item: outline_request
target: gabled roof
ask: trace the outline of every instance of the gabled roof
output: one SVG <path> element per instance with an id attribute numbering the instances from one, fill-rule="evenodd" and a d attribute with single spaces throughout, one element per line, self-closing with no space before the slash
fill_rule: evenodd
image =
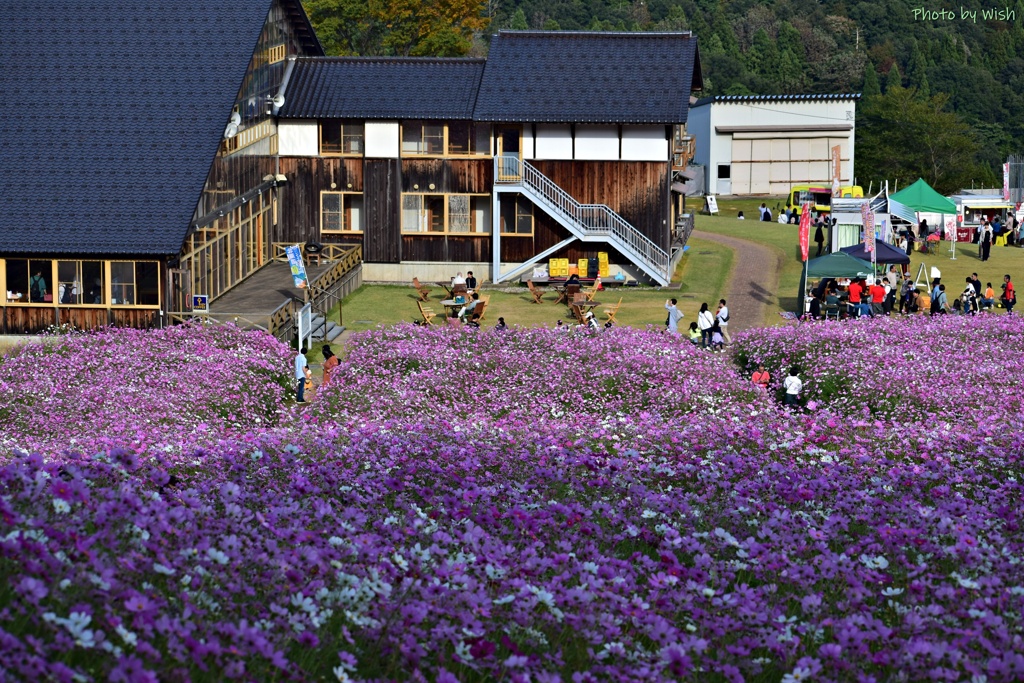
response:
<path id="1" fill-rule="evenodd" d="M 432 119 L 471 119 L 484 64 L 484 59 L 442 58 L 298 58 L 289 82 L 285 103 L 279 115 L 284 118 Z"/>
<path id="2" fill-rule="evenodd" d="M 0 27 L 0 90 L 8 100 L 0 151 L 10 176 L 0 197 L 0 253 L 170 255 L 179 251 L 271 4 L 269 0 L 142 2 L 138 0 L 92 0 L 84 4 L 70 0 L 8 0 Z"/>
<path id="3" fill-rule="evenodd" d="M 691 92 L 703 88 L 696 39 L 691 33 L 654 33 L 501 31 L 492 41 L 473 117 L 479 121 L 510 122 L 640 123 L 669 124 L 686 122 Z"/>
<path id="4" fill-rule="evenodd" d="M 698 100 L 691 106 L 699 107 L 714 103 L 728 103 L 743 104 L 777 102 L 806 102 L 839 101 L 860 100 L 861 93 L 841 93 L 839 94 L 785 94 L 763 95 L 722 95 L 705 97 Z"/>

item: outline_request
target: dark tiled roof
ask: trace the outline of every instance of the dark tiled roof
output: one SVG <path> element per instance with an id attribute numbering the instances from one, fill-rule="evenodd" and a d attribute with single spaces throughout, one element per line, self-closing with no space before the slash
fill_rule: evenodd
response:
<path id="1" fill-rule="evenodd" d="M 788 94 L 766 95 L 735 95 L 713 96 L 701 98 L 691 106 L 698 107 L 713 103 L 750 103 L 818 101 L 835 101 L 860 100 L 861 93 L 853 93 L 843 94 Z"/>
<path id="2" fill-rule="evenodd" d="M 267 0 L 149 2 L 136 0 L 8 0 L 0 23 L 0 89 L 7 101 L 0 152 L 9 176 L 0 195 L 0 253 L 73 254 L 169 254 L 178 253 L 271 3 Z"/>
<path id="3" fill-rule="evenodd" d="M 688 33 L 533 32 L 503 31 L 493 38 L 473 118 L 482 121 L 510 122 L 647 123 L 684 123 L 687 119 L 691 91 L 702 87 L 696 38 Z"/>
<path id="4" fill-rule="evenodd" d="M 484 68 L 484 59 L 404 58 L 348 58 L 298 59 L 287 88 L 285 104 L 280 113 L 283 118 L 431 119 L 471 119 L 477 91 Z"/>

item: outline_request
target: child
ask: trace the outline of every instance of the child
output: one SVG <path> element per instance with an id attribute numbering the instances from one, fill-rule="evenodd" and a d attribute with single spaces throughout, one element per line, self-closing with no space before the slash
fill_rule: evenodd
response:
<path id="1" fill-rule="evenodd" d="M 495 327 L 496 330 L 502 331 L 507 329 L 507 326 L 503 317 L 499 317 L 497 325 Z"/>
<path id="2" fill-rule="evenodd" d="M 724 346 L 724 340 L 721 329 L 717 320 L 711 328 L 711 350 L 715 352 L 723 350 Z"/>
<path id="3" fill-rule="evenodd" d="M 312 377 L 312 373 L 308 365 L 303 367 L 304 377 L 303 383 L 304 387 L 304 397 L 300 402 L 304 403 L 309 402 L 312 397 L 314 391 L 314 387 Z"/>
<path id="4" fill-rule="evenodd" d="M 799 406 L 799 398 L 803 388 L 803 384 L 799 377 L 799 367 L 794 365 L 790 369 L 789 374 L 785 379 L 783 385 L 786 391 L 785 398 L 785 406 Z"/>
<path id="5" fill-rule="evenodd" d="M 698 328 L 697 322 L 691 322 L 689 329 L 689 338 L 692 344 L 696 346 L 700 345 L 701 336 L 700 332 Z"/>

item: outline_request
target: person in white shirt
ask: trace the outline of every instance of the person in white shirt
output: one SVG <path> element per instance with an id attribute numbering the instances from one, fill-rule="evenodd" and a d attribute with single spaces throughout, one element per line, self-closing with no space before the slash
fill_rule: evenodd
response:
<path id="1" fill-rule="evenodd" d="M 799 399 L 803 386 L 801 379 L 798 377 L 799 373 L 799 367 L 794 365 L 790 369 L 789 374 L 785 379 L 783 383 L 786 392 L 785 397 L 785 405 L 790 406 L 799 406 Z"/>
<path id="2" fill-rule="evenodd" d="M 451 283 L 453 287 L 456 285 L 466 285 L 466 280 L 463 276 L 461 272 L 458 272 L 456 276 L 452 278 Z"/>
<path id="3" fill-rule="evenodd" d="M 715 319 L 712 313 L 709 311 L 707 303 L 702 303 L 698 316 L 698 324 L 701 334 L 701 344 L 702 348 L 707 348 L 711 337 L 711 329 L 714 325 Z"/>
<path id="4" fill-rule="evenodd" d="M 720 328 L 723 337 L 726 343 L 731 345 L 732 343 L 728 330 L 729 312 L 725 299 L 720 299 L 719 305 L 715 316 Z"/>
<path id="5" fill-rule="evenodd" d="M 665 307 L 668 312 L 666 324 L 668 331 L 674 334 L 679 334 L 678 323 L 684 316 L 682 312 L 677 309 L 677 300 L 673 298 L 666 301 Z"/>

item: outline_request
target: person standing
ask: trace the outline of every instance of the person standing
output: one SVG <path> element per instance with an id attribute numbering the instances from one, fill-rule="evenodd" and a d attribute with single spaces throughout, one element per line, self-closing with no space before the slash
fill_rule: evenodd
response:
<path id="1" fill-rule="evenodd" d="M 908 226 L 906 233 L 906 255 L 911 256 L 914 248 L 915 236 L 912 226 Z M 905 274 L 909 273 L 909 265 L 906 264 L 904 272 Z"/>
<path id="2" fill-rule="evenodd" d="M 666 301 L 665 307 L 668 312 L 666 323 L 668 331 L 673 334 L 679 334 L 678 323 L 685 316 L 677 307 L 677 300 L 673 298 Z"/>
<path id="3" fill-rule="evenodd" d="M 714 325 L 714 317 L 708 308 L 708 305 L 705 301 L 701 306 L 698 316 L 698 326 L 701 332 L 701 346 L 707 349 L 711 334 L 711 329 Z"/>
<path id="4" fill-rule="evenodd" d="M 1006 274 L 1004 277 L 1004 283 L 1002 286 L 1003 293 L 1001 297 L 1001 302 L 1003 306 L 1007 311 L 1007 314 L 1012 314 L 1012 309 L 1016 302 L 1015 291 L 1010 275 Z"/>
<path id="5" fill-rule="evenodd" d="M 785 391 L 785 406 L 799 406 L 799 398 L 803 388 L 803 384 L 799 376 L 799 367 L 794 365 L 790 369 L 789 374 L 785 379 L 783 383 Z"/>
<path id="6" fill-rule="evenodd" d="M 725 299 L 720 299 L 718 308 L 715 315 L 716 320 L 719 326 L 724 339 L 726 343 L 731 345 L 732 341 L 728 331 L 728 326 L 730 314 Z"/>
<path id="7" fill-rule="evenodd" d="M 306 403 L 305 394 L 305 387 L 306 373 L 308 366 L 308 362 L 306 357 L 307 349 L 304 345 L 299 351 L 294 360 L 294 373 L 297 384 L 297 403 Z"/>
<path id="8" fill-rule="evenodd" d="M 850 315 L 859 316 L 864 312 L 862 308 L 862 296 L 863 288 L 859 279 L 855 279 L 849 284 L 848 291 L 850 310 Z"/>
<path id="9" fill-rule="evenodd" d="M 38 303 L 44 302 L 47 291 L 47 283 L 42 273 L 41 269 L 37 269 L 30 280 L 29 292 L 30 294 L 30 301 Z"/>
<path id="10" fill-rule="evenodd" d="M 979 244 L 979 254 L 982 262 L 989 260 L 992 241 L 993 230 L 991 224 L 986 221 L 981 232 Z"/>
<path id="11" fill-rule="evenodd" d="M 885 288 L 881 285 L 879 279 L 873 279 L 868 291 L 870 296 L 870 316 L 881 315 L 884 313 L 884 303 L 886 295 Z"/>
<path id="12" fill-rule="evenodd" d="M 339 365 L 339 361 L 329 346 L 325 345 L 323 348 L 323 355 L 324 361 L 322 366 L 323 376 L 321 387 L 326 387 L 329 383 L 335 368 Z"/>

